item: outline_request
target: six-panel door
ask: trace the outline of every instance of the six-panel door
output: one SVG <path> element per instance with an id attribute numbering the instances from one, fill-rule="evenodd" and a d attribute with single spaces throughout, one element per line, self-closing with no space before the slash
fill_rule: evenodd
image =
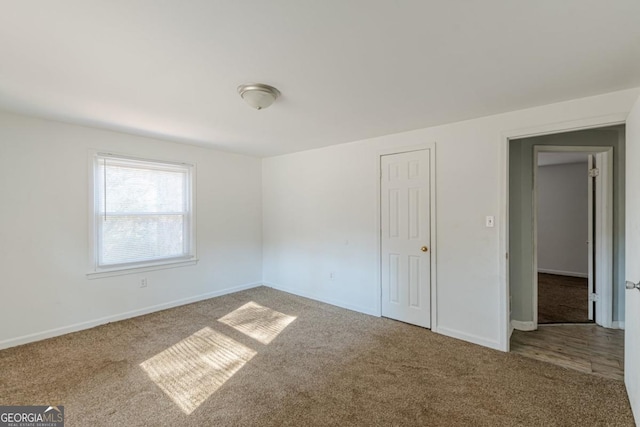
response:
<path id="1" fill-rule="evenodd" d="M 381 270 L 382 292 L 382 315 L 394 319 L 424 327 L 430 327 L 430 226 L 430 169 L 429 149 L 381 156 Z"/>

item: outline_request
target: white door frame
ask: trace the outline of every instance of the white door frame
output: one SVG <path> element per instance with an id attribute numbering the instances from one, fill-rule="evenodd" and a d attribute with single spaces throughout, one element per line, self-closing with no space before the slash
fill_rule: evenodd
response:
<path id="1" fill-rule="evenodd" d="M 596 180 L 595 223 L 595 250 L 597 255 L 595 260 L 596 272 L 596 288 L 599 298 L 596 302 L 596 323 L 604 327 L 611 328 L 613 321 L 613 205 L 613 147 L 599 146 L 560 146 L 534 145 L 533 162 L 533 190 L 532 194 L 533 242 L 533 325 L 536 330 L 538 326 L 538 281 L 537 277 L 538 265 L 538 234 L 538 169 L 537 162 L 539 153 L 546 152 L 581 152 L 589 154 L 601 154 L 602 161 L 597 163 L 601 179 Z M 588 178 L 585 170 L 585 180 Z M 602 286 L 607 283 L 611 285 Z"/>
<path id="2" fill-rule="evenodd" d="M 500 298 L 501 327 L 499 332 L 499 348 L 507 353 L 510 349 L 510 337 L 513 330 L 510 317 L 510 300 L 509 265 L 509 178 L 509 140 L 574 131 L 626 124 L 627 113 L 619 113 L 610 115 L 587 118 L 579 120 L 551 123 L 525 128 L 506 130 L 501 133 L 501 144 L 500 148 L 501 168 L 500 175 L 502 186 L 500 194 L 501 215 L 505 220 L 498 224 L 500 236 L 499 241 L 499 269 L 501 273 L 499 290 Z"/>
<path id="3" fill-rule="evenodd" d="M 588 184 L 588 214 L 588 237 L 587 241 L 588 245 L 588 294 L 596 293 L 595 282 L 594 241 L 595 236 L 594 229 L 594 190 L 595 192 L 594 180 L 589 175 Z M 589 300 L 588 303 L 588 319 L 595 322 L 594 306 L 593 301 Z M 596 156 L 590 154 L 588 157 L 588 167 L 589 171 L 596 167 Z"/>
<path id="4" fill-rule="evenodd" d="M 431 271 L 431 275 L 430 279 L 431 287 L 430 303 L 431 307 L 431 330 L 437 333 L 437 287 L 436 260 L 437 249 L 436 224 L 436 143 L 432 142 L 413 146 L 381 149 L 376 152 L 375 161 L 376 195 L 375 224 L 376 228 L 375 232 L 377 243 L 377 259 L 376 278 L 378 285 L 376 291 L 376 312 L 380 318 L 382 315 L 382 281 L 381 270 L 382 266 L 381 217 L 381 182 L 380 178 L 381 170 L 381 157 L 385 155 L 389 155 L 421 150 L 429 150 L 430 172 L 430 186 L 429 190 L 430 216 L 430 231 L 431 241 L 429 250 L 430 254 Z"/>

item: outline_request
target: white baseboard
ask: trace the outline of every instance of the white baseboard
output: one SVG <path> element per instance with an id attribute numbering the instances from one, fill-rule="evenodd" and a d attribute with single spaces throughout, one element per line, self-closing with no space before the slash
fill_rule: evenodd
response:
<path id="1" fill-rule="evenodd" d="M 437 328 L 437 333 L 453 338 L 459 339 L 471 343 L 501 351 L 506 351 L 503 349 L 498 341 L 490 340 L 483 337 L 478 336 L 469 334 L 452 329 L 447 328 L 439 325 Z"/>
<path id="2" fill-rule="evenodd" d="M 262 282 L 254 282 L 194 296 L 156 305 L 114 315 L 43 331 L 1 341 L 0 342 L 0 350 L 7 348 L 25 344 L 91 328 L 108 323 L 127 319 L 171 308 L 196 302 L 256 287 L 262 286 Z"/>
<path id="3" fill-rule="evenodd" d="M 557 270 L 545 269 L 538 268 L 538 273 L 543 273 L 557 275 L 575 277 L 584 278 L 588 278 L 588 273 L 573 272 Z"/>
<path id="4" fill-rule="evenodd" d="M 535 324 L 531 321 L 523 321 L 511 320 L 511 325 L 513 329 L 523 331 L 532 331 L 537 329 Z"/>
<path id="5" fill-rule="evenodd" d="M 625 321 L 613 321 L 612 324 L 612 328 L 615 329 L 619 329 L 624 330 L 625 328 Z"/>
<path id="6" fill-rule="evenodd" d="M 343 302 L 341 301 L 323 297 L 306 292 L 302 292 L 296 289 L 293 289 L 270 282 L 263 282 L 265 286 L 295 295 L 314 300 L 339 307 L 358 312 L 378 317 L 380 317 L 379 313 L 374 309 Z"/>

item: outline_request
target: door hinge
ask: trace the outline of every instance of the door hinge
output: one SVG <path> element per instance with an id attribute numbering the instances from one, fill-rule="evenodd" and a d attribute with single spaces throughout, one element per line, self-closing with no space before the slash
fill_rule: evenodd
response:
<path id="1" fill-rule="evenodd" d="M 589 177 L 593 177 L 592 178 L 600 176 L 599 175 L 599 169 L 597 168 L 593 168 L 589 170 Z"/>
<path id="2" fill-rule="evenodd" d="M 596 293 L 590 293 L 589 296 L 589 301 L 592 302 L 599 301 L 599 295 Z"/>

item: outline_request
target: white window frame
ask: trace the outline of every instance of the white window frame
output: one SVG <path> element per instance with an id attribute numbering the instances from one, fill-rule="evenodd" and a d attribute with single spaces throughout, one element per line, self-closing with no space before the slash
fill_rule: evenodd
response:
<path id="1" fill-rule="evenodd" d="M 196 186 L 196 164 L 147 158 L 102 151 L 90 150 L 89 155 L 89 189 L 88 199 L 89 213 L 89 259 L 88 278 L 96 278 L 127 274 L 193 265 L 197 264 L 196 243 L 196 206 L 195 202 Z M 99 237 L 99 216 L 100 212 L 96 200 L 96 186 L 100 179 L 96 175 L 98 170 L 97 163 L 100 158 L 109 158 L 118 159 L 172 166 L 178 165 L 187 169 L 186 193 L 188 198 L 188 210 L 190 214 L 187 223 L 186 239 L 188 240 L 187 256 L 147 261 L 126 263 L 101 267 L 99 263 L 98 251 Z"/>

